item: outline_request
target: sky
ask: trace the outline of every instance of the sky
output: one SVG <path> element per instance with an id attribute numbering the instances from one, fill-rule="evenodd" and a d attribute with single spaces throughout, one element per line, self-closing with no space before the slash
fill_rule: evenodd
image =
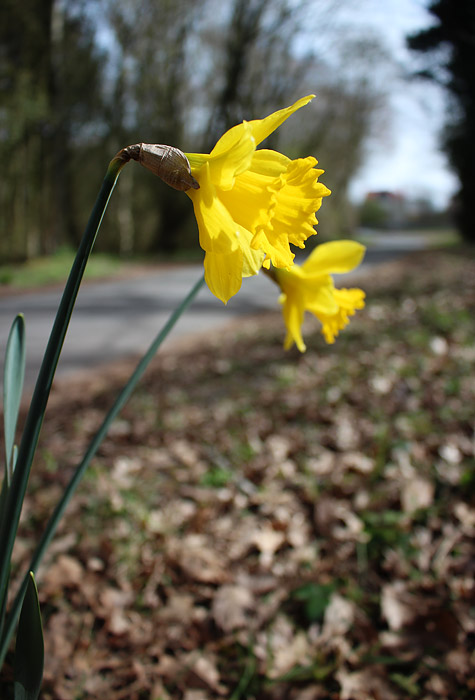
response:
<path id="1" fill-rule="evenodd" d="M 350 193 L 353 201 L 360 201 L 368 191 L 377 190 L 397 191 L 412 197 L 424 196 L 430 199 L 437 208 L 443 208 L 457 189 L 457 180 L 450 171 L 445 155 L 441 153 L 438 144 L 438 134 L 444 122 L 445 108 L 445 97 L 441 89 L 424 81 L 406 81 L 400 80 L 391 87 L 389 99 L 389 118 L 383 136 L 378 136 L 369 146 L 366 162 L 352 185 Z M 345 6 L 349 21 L 373 29 L 404 69 L 409 71 L 414 64 L 414 55 L 405 46 L 405 35 L 418 31 L 434 23 L 426 8 L 428 0 L 353 0 Z"/>

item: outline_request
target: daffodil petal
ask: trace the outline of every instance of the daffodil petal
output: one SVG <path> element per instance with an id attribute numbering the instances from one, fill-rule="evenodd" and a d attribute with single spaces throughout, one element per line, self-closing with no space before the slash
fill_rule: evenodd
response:
<path id="1" fill-rule="evenodd" d="M 305 309 L 299 302 L 298 298 L 294 298 L 293 295 L 282 294 L 279 302 L 283 305 L 282 311 L 287 331 L 286 338 L 284 344 L 284 349 L 289 349 L 295 343 L 300 352 L 305 352 L 306 348 L 301 332 L 301 328 L 303 321 Z"/>
<path id="2" fill-rule="evenodd" d="M 351 271 L 360 264 L 365 252 L 365 247 L 356 241 L 342 240 L 323 243 L 314 249 L 302 266 L 306 274 L 311 275 L 320 274 L 341 273 Z"/>
<path id="3" fill-rule="evenodd" d="M 321 284 L 317 279 L 313 284 L 305 282 L 305 307 L 311 312 L 318 315 L 320 313 L 331 315 L 337 313 L 339 308 L 334 295 L 335 288 L 330 277 L 328 277 L 328 283 Z"/>
<path id="4" fill-rule="evenodd" d="M 205 280 L 211 292 L 218 298 L 226 304 L 229 299 L 240 290 L 242 282 L 243 254 L 241 248 L 230 253 L 225 254 L 210 252 L 206 253 L 204 264 L 205 274 Z"/>
<path id="5" fill-rule="evenodd" d="M 191 189 L 186 192 L 193 203 L 194 211 L 198 226 L 200 245 L 205 251 L 226 254 L 238 249 L 239 245 L 236 236 L 237 225 L 224 204 L 220 201 L 211 178 L 209 164 L 207 163 L 201 168 L 200 186 L 198 190 Z"/>
<path id="6" fill-rule="evenodd" d="M 245 122 L 238 127 L 235 127 L 224 134 L 211 152 L 209 161 L 212 180 L 217 187 L 223 190 L 227 190 L 232 188 L 237 176 L 249 169 L 252 161 L 256 146 L 252 131 L 249 123 Z"/>
<path id="7" fill-rule="evenodd" d="M 272 133 L 289 117 L 299 109 L 309 103 L 316 95 L 309 95 L 300 99 L 291 106 L 275 112 L 263 119 L 250 121 L 249 123 L 257 146 Z"/>
<path id="8" fill-rule="evenodd" d="M 242 277 L 248 277 L 258 274 L 264 262 L 265 254 L 263 251 L 257 251 L 252 249 L 247 241 L 246 245 L 242 245 L 243 258 L 242 269 Z"/>
<path id="9" fill-rule="evenodd" d="M 189 161 L 192 175 L 196 176 L 205 163 L 209 161 L 211 157 L 210 154 L 189 153 L 185 153 L 185 155 Z"/>
<path id="10" fill-rule="evenodd" d="M 201 247 L 206 251 L 205 264 L 206 281 L 213 294 L 226 303 L 229 298 L 239 290 L 242 278 L 257 274 L 264 260 L 265 252 L 251 248 L 250 244 L 253 234 L 233 218 L 232 214 L 223 199 L 219 197 L 212 180 L 210 165 L 207 161 L 201 169 L 200 189 L 187 192 L 193 204 L 199 231 Z"/>

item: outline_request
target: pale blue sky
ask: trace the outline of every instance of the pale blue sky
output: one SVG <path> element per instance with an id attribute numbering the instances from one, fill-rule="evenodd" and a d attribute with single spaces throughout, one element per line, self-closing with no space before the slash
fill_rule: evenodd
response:
<path id="1" fill-rule="evenodd" d="M 441 90 L 435 86 L 421 81 L 408 82 L 396 79 L 390 90 L 390 107 L 388 123 L 383 136 L 378 136 L 370 146 L 367 160 L 351 190 L 352 198 L 359 199 L 369 190 L 387 189 L 417 196 L 428 196 L 436 205 L 444 206 L 457 188 L 457 181 L 450 171 L 445 157 L 440 151 L 438 145 L 438 133 L 444 121 L 445 99 Z M 401 65 L 402 71 L 414 68 L 416 57 L 405 48 L 405 36 L 433 23 L 426 9 L 429 0 L 358 0 L 346 3 L 345 12 L 350 22 L 356 24 L 361 23 L 362 28 L 372 27 Z"/>

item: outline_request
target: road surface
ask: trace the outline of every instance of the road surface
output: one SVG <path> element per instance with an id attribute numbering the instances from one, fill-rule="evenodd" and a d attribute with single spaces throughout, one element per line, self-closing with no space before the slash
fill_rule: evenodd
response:
<path id="1" fill-rule="evenodd" d="M 142 354 L 172 312 L 202 274 L 202 265 L 187 265 L 160 269 L 129 278 L 84 284 L 80 291 L 56 374 L 60 378 L 77 371 L 108 364 L 117 359 Z M 264 274 L 243 280 L 241 291 L 225 306 L 211 294 L 206 287 L 202 288 L 189 310 L 180 319 L 162 347 L 167 347 L 179 337 L 223 328 L 238 317 L 278 309 L 278 289 Z M 3 368 L 3 359 L 10 325 L 16 314 L 21 312 L 25 315 L 27 347 L 26 389 L 31 390 L 35 381 L 62 291 L 57 289 L 0 298 L 0 363 Z M 426 246 L 426 237 L 395 235 L 385 233 L 381 237 L 376 236 L 369 248 L 364 262 L 357 272 L 358 276 L 375 265 Z M 344 275 L 345 284 L 350 283 L 350 275 Z"/>

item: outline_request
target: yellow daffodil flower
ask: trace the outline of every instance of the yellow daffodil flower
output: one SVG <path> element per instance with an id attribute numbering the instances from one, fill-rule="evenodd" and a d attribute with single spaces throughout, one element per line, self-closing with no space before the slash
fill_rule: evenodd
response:
<path id="1" fill-rule="evenodd" d="M 358 266 L 364 256 L 365 246 L 353 241 L 342 240 L 324 243 L 316 247 L 301 266 L 295 264 L 290 270 L 275 269 L 271 271 L 271 275 L 281 288 L 282 293 L 280 300 L 283 307 L 283 315 L 287 331 L 284 347 L 288 349 L 295 343 L 302 353 L 306 350 L 301 331 L 305 310 L 312 313 L 322 322 L 322 332 L 327 343 L 333 343 L 339 331 L 349 323 L 349 316 L 354 314 L 355 310 L 363 308 L 365 295 L 361 289 L 340 289 L 335 287 L 331 274 L 348 272 Z"/>
<path id="2" fill-rule="evenodd" d="M 230 129 L 220 138 L 210 154 L 186 154 L 191 167 L 191 173 L 200 186 L 196 189 L 191 188 L 186 191 L 192 201 L 199 230 L 200 244 L 205 252 L 205 277 L 210 290 L 224 303 L 240 289 L 242 277 L 255 275 L 263 265 L 288 269 L 292 268 L 294 255 L 290 249 L 290 244 L 303 248 L 307 238 L 315 233 L 314 226 L 318 223 L 315 214 L 321 205 L 322 197 L 331 193 L 318 179 L 323 171 L 315 169 L 317 162 L 313 157 L 292 160 L 278 152 L 264 149 L 256 150 L 258 145 L 296 111 L 312 100 L 313 95 L 302 98 L 290 107 L 278 111 L 263 119 L 245 122 Z"/>

